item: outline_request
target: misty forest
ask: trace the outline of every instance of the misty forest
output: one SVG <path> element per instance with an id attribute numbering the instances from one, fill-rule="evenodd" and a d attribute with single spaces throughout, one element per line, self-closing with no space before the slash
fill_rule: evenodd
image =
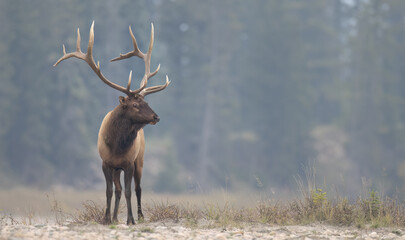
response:
<path id="1" fill-rule="evenodd" d="M 0 5 L 0 188 L 23 186 L 45 189 L 60 186 L 82 189 L 104 189 L 104 181 L 97 149 L 97 135 L 103 117 L 119 103 L 118 98 L 122 93 L 106 86 L 83 61 L 76 59 L 65 61 L 54 68 L 53 64 L 63 55 L 62 44 L 66 45 L 66 51 L 74 51 L 76 46 L 76 30 L 80 28 L 82 49 L 86 51 L 91 23 L 95 21 L 95 40 L 93 54 L 96 62 L 100 61 L 104 74 L 115 83 L 126 86 L 129 72 L 133 70 L 133 87 L 138 87 L 144 71 L 143 61 L 133 58 L 127 61 L 109 62 L 113 58 L 132 49 L 132 44 L 128 29 L 130 24 L 142 51 L 147 50 L 152 22 L 155 29 L 155 42 L 151 70 L 161 64 L 161 70 L 148 84 L 163 85 L 166 73 L 171 81 L 166 90 L 145 99 L 162 120 L 156 126 L 145 126 L 146 147 L 143 183 L 145 191 L 185 193 L 202 193 L 217 189 L 232 191 L 247 190 L 273 192 L 295 191 L 297 177 L 305 175 L 306 169 L 313 168 L 319 184 L 336 187 L 340 193 L 351 196 L 366 187 L 391 195 L 403 194 L 405 190 L 405 1 L 328 0 L 210 1 L 163 0 L 105 1 L 3 0 Z"/>

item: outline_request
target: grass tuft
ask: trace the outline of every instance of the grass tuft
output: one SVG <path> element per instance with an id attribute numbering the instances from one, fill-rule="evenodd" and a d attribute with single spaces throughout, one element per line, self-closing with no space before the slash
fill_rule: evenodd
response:
<path id="1" fill-rule="evenodd" d="M 4 213 L 1 209 L 0 214 L 0 226 L 13 225 L 17 225 L 21 223 L 15 219 L 10 212 L 10 214 L 8 214 Z"/>
<path id="2" fill-rule="evenodd" d="M 50 198 L 48 194 L 46 196 L 48 200 L 48 202 L 51 208 L 51 212 L 54 214 L 56 223 L 59 225 L 61 225 L 65 224 L 68 218 L 67 214 L 62 209 L 61 203 L 55 197 L 55 195 L 52 196 L 52 199 Z"/>
<path id="3" fill-rule="evenodd" d="M 163 220 L 173 220 L 174 222 L 178 222 L 180 218 L 181 214 L 180 211 L 180 207 L 174 204 L 169 204 L 168 201 L 164 202 L 163 201 L 159 203 L 154 202 L 152 206 L 146 206 L 145 209 L 149 216 L 149 220 L 152 222 L 155 222 Z"/>
<path id="4" fill-rule="evenodd" d="M 72 216 L 73 220 L 73 223 L 97 223 L 101 224 L 103 220 L 104 216 L 104 211 L 103 207 L 90 200 L 86 200 L 88 201 L 82 202 L 83 210 L 79 211 L 80 210 L 77 210 L 75 215 Z"/>

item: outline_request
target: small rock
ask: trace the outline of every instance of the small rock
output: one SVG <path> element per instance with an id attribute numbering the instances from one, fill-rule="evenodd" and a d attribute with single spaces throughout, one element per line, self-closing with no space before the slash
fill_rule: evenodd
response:
<path id="1" fill-rule="evenodd" d="M 215 235 L 214 239 L 221 240 L 225 240 L 228 238 L 226 236 L 228 235 L 225 233 L 220 233 L 216 235 Z"/>
<path id="2" fill-rule="evenodd" d="M 70 228 L 66 226 L 62 226 L 58 228 L 60 229 L 58 230 L 65 231 L 69 229 Z"/>
<path id="3" fill-rule="evenodd" d="M 120 224 L 115 227 L 118 229 L 122 229 L 120 230 L 127 229 L 129 228 L 129 226 L 124 224 Z"/>
<path id="4" fill-rule="evenodd" d="M 398 235 L 397 235 L 393 233 L 390 233 L 388 234 L 384 237 L 381 239 L 393 239 L 398 238 Z"/>

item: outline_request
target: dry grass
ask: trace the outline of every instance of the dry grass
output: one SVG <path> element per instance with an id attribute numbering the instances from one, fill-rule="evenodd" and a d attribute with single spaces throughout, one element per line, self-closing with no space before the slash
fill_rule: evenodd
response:
<path id="1" fill-rule="evenodd" d="M 210 221 L 212 226 L 226 226 L 245 223 L 262 223 L 274 225 L 286 225 L 299 224 L 322 223 L 341 226 L 374 227 L 405 227 L 405 205 L 393 199 L 387 198 L 383 200 L 370 193 L 369 197 L 365 199 L 359 199 L 352 204 L 346 198 L 329 201 L 324 199 L 320 202 L 318 193 L 313 193 L 308 199 L 294 200 L 284 203 L 269 201 L 259 202 L 256 206 L 247 208 L 243 207 L 235 207 L 228 203 L 221 205 L 208 203 L 202 207 L 198 207 L 194 205 L 186 205 L 167 202 L 154 203 L 146 208 L 146 218 L 151 222 L 170 220 L 177 222 L 184 220 L 188 223 L 196 224 L 202 221 Z"/>
<path id="2" fill-rule="evenodd" d="M 5 225 L 16 225 L 21 223 L 15 219 L 12 214 L 9 213 L 9 214 L 4 213 L 0 212 L 0 226 Z"/>
<path id="3" fill-rule="evenodd" d="M 75 212 L 77 213 L 72 215 L 72 222 L 80 224 L 81 223 L 97 223 L 101 224 L 103 220 L 104 214 L 104 208 L 100 205 L 95 203 L 94 201 L 89 200 L 82 203 L 83 208 L 82 210 L 78 210 Z"/>
<path id="4" fill-rule="evenodd" d="M 48 202 L 52 213 L 53 213 L 55 220 L 57 224 L 62 225 L 65 223 L 68 218 L 68 217 L 65 211 L 63 211 L 60 201 L 57 200 L 54 194 L 51 198 L 47 193 L 46 197 L 47 195 Z"/>
<path id="5" fill-rule="evenodd" d="M 380 196 L 376 191 L 369 191 L 367 196 L 360 197 L 354 201 L 350 201 L 346 198 L 336 197 L 330 197 L 328 192 L 315 188 L 310 188 L 311 190 L 302 191 L 302 195 L 290 200 L 275 200 L 271 198 L 257 197 L 263 199 L 258 201 L 250 199 L 248 204 L 241 204 L 234 200 L 241 196 L 228 193 L 217 193 L 210 195 L 167 195 L 145 194 L 143 207 L 145 216 L 145 222 L 173 221 L 183 223 L 190 227 L 216 227 L 239 226 L 246 223 L 257 223 L 275 225 L 298 225 L 314 223 L 322 223 L 341 226 L 355 226 L 360 228 L 371 227 L 405 227 L 405 208 L 404 201 Z M 97 195 L 99 200 L 81 201 L 81 205 L 67 206 L 62 194 L 55 193 L 50 196 L 41 192 L 45 196 L 45 202 L 50 213 L 48 217 L 53 218 L 53 222 L 61 225 L 71 223 L 81 224 L 86 223 L 101 223 L 105 209 L 103 194 L 92 195 L 88 199 L 97 199 Z M 34 221 L 34 216 L 41 215 L 40 211 L 31 206 L 37 206 L 35 202 L 22 206 L 22 210 L 16 215 L 11 211 L 4 209 L 0 201 L 0 225 L 23 224 L 30 225 L 39 223 Z M 126 219 L 126 208 L 123 202 L 120 207 L 119 219 Z M 84 198 L 77 193 L 78 200 Z M 28 194 L 33 193 L 28 190 Z M 83 195 L 88 197 L 87 193 Z"/>
<path id="6" fill-rule="evenodd" d="M 144 208 L 145 212 L 147 213 L 150 221 L 153 222 L 165 220 L 171 220 L 175 222 L 176 222 L 180 221 L 178 220 L 183 217 L 181 211 L 182 211 L 181 207 L 175 204 L 169 204 L 168 202 L 164 203 L 165 202 L 161 202 L 159 203 L 155 203 L 154 202 L 152 206 L 146 205 Z"/>

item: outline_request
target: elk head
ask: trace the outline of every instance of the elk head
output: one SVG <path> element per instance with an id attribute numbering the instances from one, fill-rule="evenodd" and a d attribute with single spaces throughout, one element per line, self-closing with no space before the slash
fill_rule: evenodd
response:
<path id="1" fill-rule="evenodd" d="M 136 95 L 133 97 L 125 97 L 121 96 L 119 97 L 120 103 L 119 110 L 121 115 L 126 118 L 130 120 L 134 124 L 139 125 L 143 125 L 150 124 L 155 125 L 160 119 L 158 115 L 156 115 L 154 111 L 150 108 L 148 104 L 141 95 Z"/>
<path id="2" fill-rule="evenodd" d="M 154 72 L 150 72 L 150 63 L 154 40 L 154 28 L 152 23 L 151 26 L 151 36 L 148 50 L 146 54 L 140 51 L 138 47 L 137 43 L 130 26 L 129 28 L 134 50 L 124 54 L 120 54 L 120 56 L 111 60 L 111 62 L 125 59 L 136 56 L 142 59 L 145 64 L 145 72 L 139 88 L 135 90 L 130 90 L 132 78 L 132 71 L 130 71 L 127 87 L 120 86 L 108 80 L 101 72 L 99 62 L 95 63 L 92 53 L 94 42 L 94 20 L 90 28 L 88 48 L 86 54 L 81 51 L 80 44 L 80 32 L 78 27 L 77 34 L 76 52 L 66 53 L 65 47 L 63 44 L 63 56 L 53 65 L 56 66 L 62 61 L 72 57 L 84 60 L 104 83 L 113 88 L 126 94 L 126 97 L 119 96 L 120 104 L 118 108 L 123 117 L 130 119 L 135 124 L 145 125 L 148 124 L 155 124 L 159 121 L 159 117 L 152 110 L 144 99 L 145 96 L 152 93 L 158 92 L 166 88 L 170 83 L 166 74 L 166 84 L 150 87 L 146 87 L 149 79 L 155 75 L 156 75 L 160 68 L 160 63 Z"/>

